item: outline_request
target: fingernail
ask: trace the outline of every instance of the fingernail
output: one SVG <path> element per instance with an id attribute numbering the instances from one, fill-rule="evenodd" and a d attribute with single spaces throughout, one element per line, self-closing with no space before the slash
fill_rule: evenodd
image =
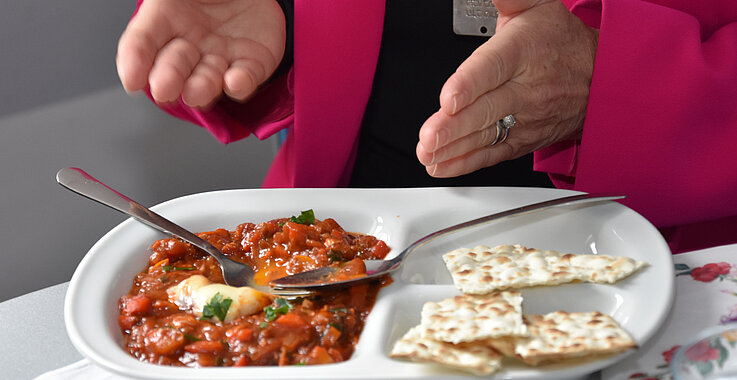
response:
<path id="1" fill-rule="evenodd" d="M 418 144 L 422 147 L 420 148 L 426 152 L 430 152 L 432 153 L 431 160 L 428 164 L 433 164 L 434 162 L 435 153 L 434 150 L 430 150 L 421 142 Z"/>
<path id="2" fill-rule="evenodd" d="M 434 176 L 437 168 L 437 165 L 433 165 L 429 167 L 427 167 L 427 169 L 428 173 L 432 176 Z"/>
<path id="3" fill-rule="evenodd" d="M 453 105 L 452 114 L 456 114 L 459 110 L 460 106 L 458 105 L 463 104 L 463 93 L 455 93 L 452 98 L 453 102 Z"/>

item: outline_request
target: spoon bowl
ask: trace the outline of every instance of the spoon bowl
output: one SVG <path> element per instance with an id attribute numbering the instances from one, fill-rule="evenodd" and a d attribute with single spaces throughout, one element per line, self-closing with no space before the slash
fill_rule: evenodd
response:
<path id="1" fill-rule="evenodd" d="M 407 256 L 422 246 L 438 238 L 473 227 L 504 219 L 527 214 L 551 208 L 583 203 L 608 201 L 625 198 L 623 195 L 603 194 L 580 194 L 540 202 L 496 213 L 451 226 L 424 236 L 410 245 L 393 258 L 388 260 L 364 260 L 366 271 L 365 276 L 352 277 L 343 281 L 339 275 L 341 267 L 330 266 L 303 272 L 284 277 L 271 281 L 269 285 L 274 289 L 278 291 L 290 289 L 295 290 L 322 291 L 335 288 L 350 286 L 374 280 L 395 271 L 400 268 Z"/>
<path id="2" fill-rule="evenodd" d="M 255 272 L 252 267 L 232 259 L 225 255 L 217 248 L 197 235 L 154 212 L 96 179 L 81 169 L 72 167 L 59 170 L 56 176 L 57 182 L 64 187 L 79 194 L 130 216 L 147 225 L 160 231 L 177 237 L 204 251 L 215 258 L 220 265 L 225 283 L 230 286 L 239 287 L 248 286 L 260 291 L 287 297 L 296 297 L 310 295 L 313 291 L 296 289 L 276 289 L 258 284 L 254 281 Z"/>

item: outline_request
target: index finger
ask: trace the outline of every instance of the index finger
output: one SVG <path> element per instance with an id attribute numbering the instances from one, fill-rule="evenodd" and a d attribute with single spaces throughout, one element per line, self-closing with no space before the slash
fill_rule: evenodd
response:
<path id="1" fill-rule="evenodd" d="M 145 7 L 148 2 L 144 2 L 132 19 L 119 39 L 116 60 L 117 71 L 122 84 L 127 91 L 137 91 L 146 87 L 149 73 L 159 50 L 174 36 L 169 24 L 156 9 Z"/>
<path id="2" fill-rule="evenodd" d="M 472 103 L 482 95 L 499 87 L 513 77 L 518 69 L 521 55 L 520 51 L 521 47 L 514 43 L 514 39 L 508 28 L 502 30 L 474 51 L 458 68 L 445 83 L 440 94 L 440 105 L 442 110 L 451 115 L 455 114 Z"/>

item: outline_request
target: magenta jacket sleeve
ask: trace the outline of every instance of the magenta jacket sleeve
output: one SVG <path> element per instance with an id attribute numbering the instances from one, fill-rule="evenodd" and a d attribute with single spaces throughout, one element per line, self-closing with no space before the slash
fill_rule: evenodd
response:
<path id="1" fill-rule="evenodd" d="M 589 26 L 601 29 L 583 135 L 580 141 L 559 143 L 536 153 L 535 169 L 549 172 L 557 186 L 589 192 L 606 191 L 627 194 L 625 203 L 659 227 L 667 227 L 737 216 L 737 67 L 737 2 L 728 0 L 698 1 L 688 0 L 654 1 L 632 0 L 567 0 L 566 5 Z"/>
<path id="2" fill-rule="evenodd" d="M 165 105 L 158 105 L 161 109 L 176 117 L 193 123 L 206 129 L 222 143 L 228 143 L 242 139 L 252 134 L 261 139 L 267 138 L 280 130 L 289 126 L 293 123 L 294 99 L 292 88 L 292 69 L 289 73 L 274 79 L 265 85 L 250 99 L 246 102 L 242 103 L 223 97 L 210 108 L 206 109 L 193 108 L 186 105 L 180 99 L 177 103 Z"/>

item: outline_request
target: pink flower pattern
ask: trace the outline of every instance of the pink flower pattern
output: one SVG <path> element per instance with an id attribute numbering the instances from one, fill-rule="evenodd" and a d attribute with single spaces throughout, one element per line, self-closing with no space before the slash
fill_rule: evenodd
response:
<path id="1" fill-rule="evenodd" d="M 725 361 L 729 351 L 725 348 L 725 344 L 734 347 L 737 342 L 737 337 L 724 336 L 712 339 L 699 341 L 685 352 L 686 357 L 704 376 L 712 373 L 716 366 Z M 724 262 L 708 263 L 700 267 L 692 268 L 685 264 L 675 264 L 676 276 L 682 276 L 689 275 L 692 280 L 705 283 L 710 283 L 714 281 L 726 281 L 737 285 L 737 265 Z M 661 353 L 664 362 L 659 364 L 650 373 L 636 372 L 631 374 L 628 379 L 651 380 L 668 380 L 673 379 L 668 368 L 680 344 L 667 349 Z M 729 313 L 720 318 L 720 324 L 725 324 L 737 322 L 737 303 L 729 309 Z M 737 290 L 721 290 L 725 293 L 737 296 Z"/>

